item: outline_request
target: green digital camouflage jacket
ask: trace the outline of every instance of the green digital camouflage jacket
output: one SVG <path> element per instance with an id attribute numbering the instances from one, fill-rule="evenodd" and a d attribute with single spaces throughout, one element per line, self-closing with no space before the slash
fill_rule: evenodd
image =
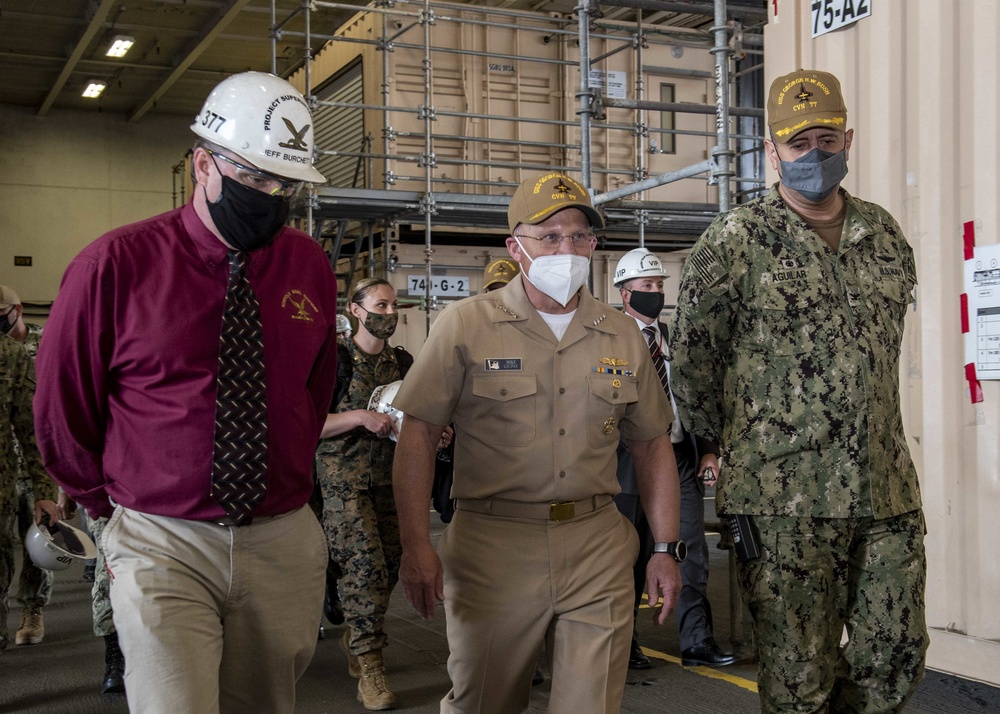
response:
<path id="1" fill-rule="evenodd" d="M 348 484 L 358 489 L 366 489 L 370 487 L 391 485 L 395 441 L 377 436 L 363 427 L 359 427 L 340 435 L 320 440 L 317 451 L 317 456 L 333 458 L 321 459 L 318 475 L 321 483 L 335 482 Z M 340 413 L 347 411 L 368 408 L 370 399 L 375 388 L 401 379 L 401 371 L 395 349 L 387 344 L 379 355 L 367 355 L 351 340 L 340 340 L 339 345 L 345 347 L 353 363 L 353 371 L 349 388 L 344 398 L 333 411 Z"/>
<path id="2" fill-rule="evenodd" d="M 34 436 L 32 404 L 35 388 L 33 361 L 24 347 L 8 336 L 0 334 L 0 512 L 13 512 L 16 508 L 16 478 L 18 471 L 18 457 L 14 447 L 15 438 L 22 448 L 27 472 L 33 481 L 36 498 L 56 500 L 56 489 L 43 467 Z"/>
<path id="3" fill-rule="evenodd" d="M 775 185 L 765 196 L 720 215 L 696 243 L 682 273 L 680 294 L 670 330 L 671 379 L 675 397 L 695 433 L 720 441 L 724 464 L 717 497 L 719 512 L 814 517 L 890 517 L 921 506 L 917 477 L 905 440 L 900 410 L 898 372 L 904 319 L 916 280 L 914 256 L 896 221 L 881 207 L 855 198 L 842 191 L 848 205 L 839 253 L 834 251 L 781 198 Z"/>

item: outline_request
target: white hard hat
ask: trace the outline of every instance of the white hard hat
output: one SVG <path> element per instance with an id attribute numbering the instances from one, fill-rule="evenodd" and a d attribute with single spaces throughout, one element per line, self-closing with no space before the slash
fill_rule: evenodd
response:
<path id="1" fill-rule="evenodd" d="M 352 327 L 348 317 L 342 314 L 338 314 L 336 318 L 336 331 L 338 334 L 346 332 L 350 334 L 352 331 Z"/>
<path id="2" fill-rule="evenodd" d="M 313 166 L 313 122 L 310 111 L 302 95 L 288 82 L 274 75 L 260 72 L 244 72 L 225 79 L 212 90 L 191 128 L 200 137 L 231 151 L 263 171 L 285 178 L 322 184 L 326 180 Z"/>
<path id="3" fill-rule="evenodd" d="M 68 569 L 75 561 L 91 560 L 97 556 L 97 548 L 92 540 L 82 531 L 63 521 L 59 521 L 54 526 L 33 524 L 28 530 L 25 537 L 25 546 L 34 564 L 40 568 L 53 571 Z"/>
<path id="4" fill-rule="evenodd" d="M 667 277 L 659 258 L 646 248 L 636 248 L 624 254 L 617 264 L 613 283 L 616 287 L 631 279 L 646 277 Z"/>
<path id="5" fill-rule="evenodd" d="M 394 432 L 389 437 L 395 442 L 403 421 L 404 413 L 393 406 L 392 402 L 402 384 L 402 380 L 397 380 L 388 384 L 379 386 L 374 389 L 369 402 L 368 410 L 377 412 L 389 415 L 394 424 Z"/>

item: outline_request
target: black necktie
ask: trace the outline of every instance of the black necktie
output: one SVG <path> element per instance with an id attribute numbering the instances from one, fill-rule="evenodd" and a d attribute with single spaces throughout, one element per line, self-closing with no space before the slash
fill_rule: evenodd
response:
<path id="1" fill-rule="evenodd" d="M 258 302 L 245 273 L 246 254 L 230 250 L 228 255 L 230 270 L 221 330 L 211 494 L 237 525 L 249 524 L 255 506 L 263 500 L 266 493 L 267 447 L 267 422 L 263 340 Z"/>
<path id="2" fill-rule="evenodd" d="M 659 345 L 657 330 L 656 326 L 646 326 L 642 330 L 646 339 L 653 363 L 655 369 L 665 393 L 670 397 L 669 381 L 664 357 Z"/>

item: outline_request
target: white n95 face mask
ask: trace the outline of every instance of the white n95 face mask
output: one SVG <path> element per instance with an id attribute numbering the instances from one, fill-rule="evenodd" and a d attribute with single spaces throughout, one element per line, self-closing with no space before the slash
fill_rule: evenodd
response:
<path id="1" fill-rule="evenodd" d="M 590 257 L 585 257 L 574 254 L 563 254 L 543 255 L 533 259 L 525 251 L 519 239 L 515 236 L 518 245 L 531 262 L 526 278 L 540 291 L 554 300 L 564 307 L 571 299 L 585 282 L 589 271 Z"/>

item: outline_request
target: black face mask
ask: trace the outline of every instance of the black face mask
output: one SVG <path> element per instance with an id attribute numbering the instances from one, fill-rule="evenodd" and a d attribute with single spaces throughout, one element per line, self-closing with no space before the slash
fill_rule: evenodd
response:
<path id="1" fill-rule="evenodd" d="M 653 292 L 634 291 L 630 291 L 629 303 L 630 307 L 641 315 L 651 319 L 658 318 L 663 308 L 665 297 L 663 293 L 657 291 Z"/>
<path id="2" fill-rule="evenodd" d="M 13 307 L 8 310 L 8 312 L 0 316 L 0 333 L 5 334 L 9 333 L 12 329 L 17 320 L 16 309 Z M 14 321 L 10 319 L 11 315 L 14 315 Z"/>
<path id="3" fill-rule="evenodd" d="M 215 225 L 227 243 L 237 250 L 248 252 L 262 248 L 270 244 L 283 227 L 289 215 L 289 203 L 281 196 L 271 196 L 242 184 L 222 174 L 222 190 L 216 202 L 207 201 L 209 213 Z"/>

